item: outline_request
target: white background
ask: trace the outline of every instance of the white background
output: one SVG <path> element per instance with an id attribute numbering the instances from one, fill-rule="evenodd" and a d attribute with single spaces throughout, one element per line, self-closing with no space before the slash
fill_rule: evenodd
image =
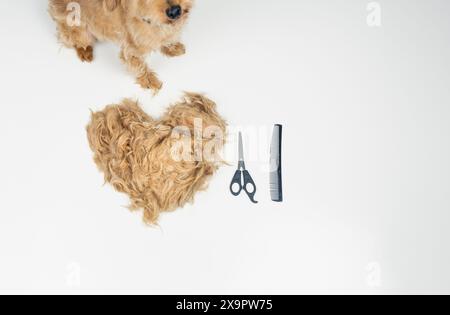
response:
<path id="1" fill-rule="evenodd" d="M 0 67 L 1 101 L 0 146 L 0 291 L 6 293 L 155 293 L 163 294 L 396 293 L 450 293 L 450 89 L 449 0 L 382 0 L 382 28 L 372 28 L 366 24 L 368 0 L 263 0 L 199 0 L 183 37 L 189 51 L 186 56 L 171 60 L 158 55 L 148 59 L 166 85 L 157 98 L 136 86 L 118 59 L 119 48 L 109 43 L 98 44 L 94 64 L 81 64 L 73 52 L 60 47 L 55 38 L 55 26 L 46 12 L 47 0 L 0 1 Z M 84 130 L 92 110 L 98 110 L 125 97 L 138 98 L 151 115 L 160 115 L 169 104 L 179 98 L 183 90 L 205 92 L 218 103 L 219 110 L 231 125 L 263 132 L 247 134 L 249 168 L 257 184 L 259 204 L 254 207 L 245 196 L 234 198 L 227 189 L 236 165 L 222 168 L 213 180 L 208 191 L 198 195 L 195 204 L 162 217 L 159 228 L 145 228 L 139 215 L 126 211 L 127 198 L 102 185 L 104 180 L 94 165 Z M 278 122 L 285 125 L 285 203 L 276 205 L 270 201 L 267 175 L 264 170 L 271 125 Z M 235 153 L 234 143 L 226 151 Z"/>

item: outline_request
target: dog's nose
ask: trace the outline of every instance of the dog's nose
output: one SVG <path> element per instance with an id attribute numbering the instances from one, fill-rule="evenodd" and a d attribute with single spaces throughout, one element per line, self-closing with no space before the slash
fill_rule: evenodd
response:
<path id="1" fill-rule="evenodd" d="M 166 13 L 169 18 L 173 20 L 175 20 L 179 18 L 182 14 L 182 10 L 181 6 L 177 5 L 175 6 L 171 6 L 171 7 L 167 9 Z"/>

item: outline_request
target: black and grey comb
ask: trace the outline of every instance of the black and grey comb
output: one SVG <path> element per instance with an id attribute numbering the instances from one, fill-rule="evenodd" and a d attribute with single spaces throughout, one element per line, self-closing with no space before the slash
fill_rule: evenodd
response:
<path id="1" fill-rule="evenodd" d="M 270 169 L 270 189 L 271 197 L 272 201 L 277 202 L 283 202 L 283 196 L 282 173 L 282 129 L 283 129 L 282 125 L 275 125 L 273 133 L 272 141 L 271 146 Z"/>

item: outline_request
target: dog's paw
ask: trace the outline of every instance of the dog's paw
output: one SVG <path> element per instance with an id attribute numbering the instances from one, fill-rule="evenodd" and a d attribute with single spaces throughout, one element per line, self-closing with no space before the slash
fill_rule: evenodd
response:
<path id="1" fill-rule="evenodd" d="M 162 47 L 162 49 L 161 50 L 164 55 L 171 57 L 175 57 L 183 55 L 186 53 L 186 49 L 184 45 L 181 43 L 176 43 L 168 46 Z"/>
<path id="2" fill-rule="evenodd" d="M 88 46 L 87 48 L 76 48 L 76 51 L 79 58 L 82 62 L 92 62 L 94 58 L 94 51 L 92 46 Z"/>
<path id="3" fill-rule="evenodd" d="M 146 89 L 150 89 L 156 94 L 161 90 L 163 83 L 159 80 L 155 74 L 151 73 L 146 73 L 146 74 L 142 76 L 137 78 L 137 82 L 142 88 Z"/>

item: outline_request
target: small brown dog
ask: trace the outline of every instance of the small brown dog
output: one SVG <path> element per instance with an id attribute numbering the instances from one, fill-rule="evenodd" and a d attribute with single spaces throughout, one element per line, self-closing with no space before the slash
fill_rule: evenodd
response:
<path id="1" fill-rule="evenodd" d="M 87 130 L 90 147 L 94 153 L 94 159 L 100 170 L 104 173 L 105 181 L 111 184 L 117 191 L 128 194 L 131 200 L 130 210 L 143 209 L 143 221 L 151 225 L 156 224 L 161 213 L 174 210 L 192 201 L 197 192 L 206 188 L 209 179 L 223 163 L 220 153 L 224 145 L 226 134 L 226 122 L 217 112 L 215 103 L 202 95 L 189 93 L 179 102 L 169 108 L 159 121 L 146 114 L 136 102 L 126 100 L 118 105 L 112 105 L 101 111 L 93 114 Z"/>
<path id="2" fill-rule="evenodd" d="M 179 36 L 195 0 L 49 0 L 49 12 L 57 24 L 59 39 L 67 47 L 74 48 L 82 61 L 89 62 L 93 61 L 93 46 L 96 40 L 107 40 L 115 42 L 121 45 L 121 58 L 130 70 L 137 78 L 137 82 L 144 88 L 152 89 L 155 93 L 160 90 L 162 84 L 156 75 L 146 64 L 145 58 L 149 53 L 159 50 L 164 54 L 171 57 L 183 55 L 185 51 L 184 45 L 179 42 Z"/>

